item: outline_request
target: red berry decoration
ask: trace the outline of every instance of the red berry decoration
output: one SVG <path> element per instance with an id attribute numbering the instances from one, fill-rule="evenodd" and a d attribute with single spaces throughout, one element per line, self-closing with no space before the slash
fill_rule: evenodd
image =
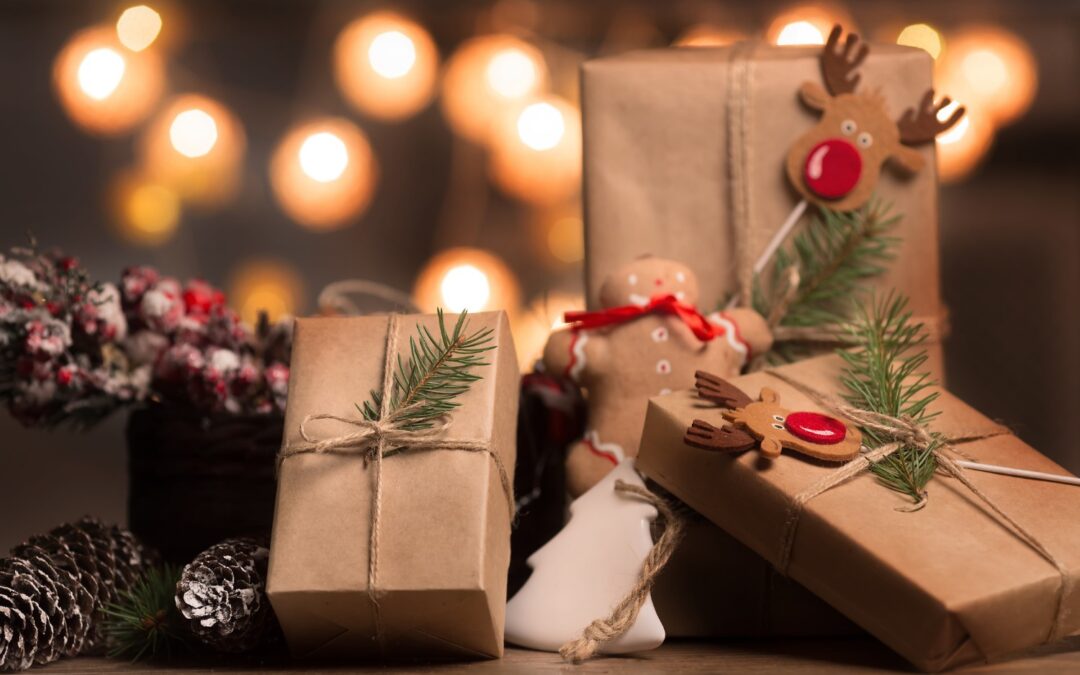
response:
<path id="1" fill-rule="evenodd" d="M 793 412 L 786 417 L 784 424 L 788 432 L 803 440 L 822 445 L 833 445 L 841 442 L 846 438 L 847 428 L 842 422 L 832 417 L 820 413 L 810 412 Z"/>

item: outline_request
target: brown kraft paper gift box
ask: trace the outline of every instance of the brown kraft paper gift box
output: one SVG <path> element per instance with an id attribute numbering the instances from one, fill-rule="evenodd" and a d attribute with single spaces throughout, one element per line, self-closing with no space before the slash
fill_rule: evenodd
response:
<path id="1" fill-rule="evenodd" d="M 867 471 L 807 502 L 797 523 L 787 573 L 794 579 L 923 670 L 935 671 L 982 659 L 996 659 L 1043 643 L 1051 636 L 1075 635 L 1080 627 L 1080 595 L 1073 580 L 1080 571 L 1080 539 L 1075 535 L 1080 516 L 1080 491 L 1075 486 L 972 471 L 965 472 L 975 486 L 1040 542 L 1065 567 L 1069 580 L 956 479 L 938 474 L 930 481 L 927 505 L 914 513 L 899 510 L 912 502 L 883 486 Z M 836 464 L 816 463 L 788 452 L 767 464 L 753 451 L 735 455 L 702 450 L 683 444 L 685 430 L 696 417 L 720 426 L 721 411 L 686 390 L 651 399 L 637 468 L 774 565 L 778 565 L 792 497 L 836 469 Z M 931 427 L 949 437 L 991 436 L 955 445 L 957 450 L 979 462 L 1067 475 L 1062 468 L 945 391 L 934 405 L 941 413 Z M 778 368 L 795 381 L 836 396 L 841 360 L 829 355 Z M 821 410 L 804 394 L 764 370 L 732 381 L 754 398 L 764 385 L 776 390 L 788 410 Z M 1059 596 L 1062 602 L 1061 622 L 1056 621 Z"/>
<path id="2" fill-rule="evenodd" d="M 582 74 L 584 153 L 584 200 L 587 303 L 596 309 L 601 282 L 612 270 L 646 253 L 682 261 L 695 271 L 700 281 L 702 311 L 714 311 L 730 293 L 743 291 L 753 263 L 799 200 L 785 173 L 785 157 L 796 139 L 819 121 L 819 114 L 802 105 L 796 92 L 804 81 L 820 82 L 819 47 L 778 47 L 754 41 L 723 48 L 683 48 L 639 51 L 585 62 Z M 946 328 L 939 287 L 937 183 L 933 143 L 918 147 L 926 162 L 922 171 L 908 176 L 886 163 L 875 193 L 904 217 L 891 233 L 902 239 L 888 272 L 876 282 L 884 289 L 897 288 L 910 298 L 911 308 L 936 339 Z M 861 88 L 880 90 L 894 120 L 917 103 L 932 83 L 932 59 L 922 50 L 876 43 L 859 69 Z M 931 370 L 941 376 L 941 351 L 936 344 L 931 350 Z"/>
<path id="3" fill-rule="evenodd" d="M 294 656 L 339 660 L 369 656 L 498 658 L 503 652 L 503 627 L 509 557 L 511 496 L 504 491 L 496 462 L 486 453 L 434 449 L 397 453 L 382 460 L 377 590 L 380 636 L 376 636 L 375 609 L 368 595 L 369 544 L 372 522 L 372 465 L 356 454 L 309 453 L 290 456 L 281 463 L 267 591 Z M 390 317 L 363 317 L 298 319 L 296 324 L 283 448 L 299 440 L 299 425 L 307 415 L 328 413 L 355 419 L 357 407 L 381 388 Z M 460 399 L 444 439 L 485 441 L 513 478 L 516 443 L 515 432 L 519 379 L 516 357 L 506 315 L 501 312 L 469 314 L 467 333 L 490 327 L 496 349 L 485 354 L 487 365 L 474 370 L 480 377 Z M 419 322 L 438 335 L 438 320 L 433 314 L 397 317 L 397 352 L 408 361 L 409 341 Z M 319 420 L 319 434 L 337 435 L 356 430 L 334 420 Z M 457 317 L 447 315 L 450 328 Z"/>

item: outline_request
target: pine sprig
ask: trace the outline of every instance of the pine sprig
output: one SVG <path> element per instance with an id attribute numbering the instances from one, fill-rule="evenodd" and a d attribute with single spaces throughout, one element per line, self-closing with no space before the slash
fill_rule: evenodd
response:
<path id="1" fill-rule="evenodd" d="M 849 317 L 850 298 L 859 291 L 861 281 L 884 273 L 886 264 L 893 256 L 899 238 L 886 235 L 901 218 L 892 213 L 892 205 L 874 197 L 867 205 L 852 211 L 835 211 L 825 208 L 817 208 L 813 222 L 792 238 L 790 246 L 779 250 L 769 279 L 768 292 L 755 278 L 754 307 L 764 316 L 771 316 L 784 295 L 789 268 L 796 267 L 800 279 L 797 292 L 784 311 L 779 325 L 798 327 L 817 327 L 845 321 Z"/>
<path id="2" fill-rule="evenodd" d="M 922 324 L 913 322 L 906 296 L 890 293 L 882 299 L 873 298 L 865 305 L 860 305 L 853 320 L 849 325 L 849 336 L 856 348 L 838 351 L 845 364 L 840 383 L 849 391 L 844 398 L 855 407 L 895 417 L 908 417 L 924 427 L 939 413 L 930 411 L 928 406 L 940 396 L 937 391 L 927 391 L 937 384 L 923 368 L 929 358 L 925 349 L 926 334 Z M 940 442 L 937 436 L 928 447 L 903 446 L 883 460 L 873 463 L 870 469 L 884 486 L 908 496 L 918 504 L 925 500 L 925 487 L 936 470 L 935 452 Z M 878 447 L 892 440 L 872 430 L 863 429 L 867 447 Z"/>
<path id="3" fill-rule="evenodd" d="M 456 399 L 467 391 L 481 376 L 471 372 L 476 368 L 488 365 L 482 355 L 496 347 L 492 343 L 494 331 L 489 328 L 467 334 L 467 312 L 462 312 L 451 330 L 447 329 L 444 312 L 438 309 L 439 333 L 435 335 L 425 327 L 417 324 L 417 335 L 409 338 L 409 361 L 405 363 L 399 353 L 393 379 L 394 383 L 389 413 L 395 416 L 403 429 L 414 430 L 430 428 L 436 419 L 451 412 L 460 405 Z M 366 420 L 379 421 L 384 392 L 372 390 L 370 399 L 358 408 Z"/>
<path id="4" fill-rule="evenodd" d="M 128 591 L 121 595 L 117 602 L 105 606 L 105 632 L 108 648 L 108 655 L 113 658 L 125 658 L 135 661 L 160 658 L 167 659 L 175 652 L 186 651 L 189 647 L 185 621 L 176 608 L 174 597 L 181 570 L 178 566 L 167 565 L 149 570 L 148 574 Z"/>

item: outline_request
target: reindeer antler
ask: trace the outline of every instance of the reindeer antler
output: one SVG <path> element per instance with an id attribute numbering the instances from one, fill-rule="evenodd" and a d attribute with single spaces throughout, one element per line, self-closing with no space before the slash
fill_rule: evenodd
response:
<path id="1" fill-rule="evenodd" d="M 826 87 L 833 96 L 854 92 L 860 80 L 860 75 L 854 72 L 866 58 L 870 48 L 854 33 L 849 34 L 842 48 L 838 45 L 843 31 L 841 26 L 837 24 L 833 28 L 823 49 L 820 59 L 822 74 Z"/>
<path id="2" fill-rule="evenodd" d="M 711 401 L 723 407 L 731 409 L 741 408 L 753 402 L 751 398 L 736 386 L 717 376 L 703 371 L 695 371 L 695 384 L 700 397 Z"/>
<path id="3" fill-rule="evenodd" d="M 758 443 L 749 433 L 731 426 L 717 427 L 702 420 L 694 420 L 684 435 L 684 442 L 688 445 L 707 450 L 726 452 L 740 452 L 753 447 Z"/>
<path id="4" fill-rule="evenodd" d="M 905 111 L 897 123 L 901 142 L 907 145 L 919 144 L 933 141 L 938 134 L 948 129 L 958 122 L 965 112 L 965 108 L 960 106 L 950 114 L 947 120 L 943 121 L 939 120 L 937 116 L 940 111 L 953 102 L 947 95 L 938 103 L 934 104 L 934 90 L 930 89 L 924 94 L 917 109 L 911 107 Z"/>

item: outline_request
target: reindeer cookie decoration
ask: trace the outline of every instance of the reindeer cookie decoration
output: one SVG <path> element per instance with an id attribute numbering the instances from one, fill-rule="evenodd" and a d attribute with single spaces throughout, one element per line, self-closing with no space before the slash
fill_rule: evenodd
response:
<path id="1" fill-rule="evenodd" d="M 916 109 L 908 109 L 896 122 L 887 114 L 882 96 L 876 92 L 855 92 L 861 77 L 856 71 L 869 54 L 869 48 L 854 34 L 849 34 L 844 44 L 840 46 L 841 28 L 838 24 L 832 31 L 819 59 L 825 88 L 814 82 L 803 83 L 798 94 L 808 107 L 823 112 L 819 123 L 795 142 L 787 157 L 787 174 L 794 187 L 807 201 L 840 211 L 852 210 L 864 204 L 874 191 L 883 163 L 890 158 L 910 172 L 918 172 L 923 166 L 922 155 L 909 146 L 932 142 L 937 134 L 955 125 L 965 112 L 960 106 L 944 121 L 938 120 L 937 114 L 952 102 L 947 96 L 935 104 L 933 90 L 928 90 Z"/>
<path id="2" fill-rule="evenodd" d="M 762 388 L 759 401 L 755 401 L 734 385 L 714 375 L 699 370 L 696 374 L 696 385 L 699 396 L 726 408 L 722 415 L 733 424 L 717 427 L 702 420 L 694 420 L 684 436 L 684 442 L 692 446 L 708 450 L 726 452 L 740 452 L 759 446 L 762 455 L 769 458 L 778 457 L 784 448 L 821 460 L 832 461 L 845 461 L 855 458 L 860 452 L 862 437 L 858 429 L 830 416 L 815 412 L 793 412 L 781 406 L 778 393 L 768 388 Z"/>

